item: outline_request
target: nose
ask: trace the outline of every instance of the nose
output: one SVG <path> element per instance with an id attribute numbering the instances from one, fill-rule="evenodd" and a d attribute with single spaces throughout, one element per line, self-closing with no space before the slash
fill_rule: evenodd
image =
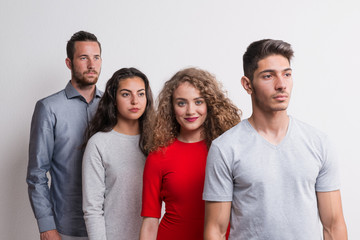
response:
<path id="1" fill-rule="evenodd" d="M 138 96 L 135 94 L 136 95 L 132 95 L 131 102 L 131 104 L 136 105 L 138 102 Z"/>
<path id="2" fill-rule="evenodd" d="M 193 103 L 189 103 L 187 106 L 186 113 L 186 115 L 190 116 L 194 114 L 195 112 L 195 107 Z"/>
<path id="3" fill-rule="evenodd" d="M 87 65 L 88 69 L 94 69 L 95 67 L 95 60 L 90 58 L 88 61 L 88 67 Z"/>
<path id="4" fill-rule="evenodd" d="M 275 83 L 275 89 L 278 90 L 282 90 L 286 89 L 287 83 L 285 77 L 281 76 L 278 76 Z"/>

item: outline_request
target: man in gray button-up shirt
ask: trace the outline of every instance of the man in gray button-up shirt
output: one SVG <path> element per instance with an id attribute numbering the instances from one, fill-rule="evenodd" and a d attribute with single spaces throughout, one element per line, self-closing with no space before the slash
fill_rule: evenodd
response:
<path id="1" fill-rule="evenodd" d="M 41 240 L 68 239 L 86 239 L 87 234 L 82 209 L 81 169 L 83 152 L 81 148 L 84 138 L 84 133 L 90 120 L 94 115 L 102 94 L 95 86 L 101 70 L 101 46 L 94 34 L 81 31 L 74 34 L 68 42 L 66 64 L 71 71 L 72 78 L 68 83 L 64 90 L 38 101 L 36 104 L 31 124 L 29 151 L 29 158 L 27 178 L 29 198 L 38 224 Z M 51 177 L 51 185 L 49 189 L 47 171 Z"/>

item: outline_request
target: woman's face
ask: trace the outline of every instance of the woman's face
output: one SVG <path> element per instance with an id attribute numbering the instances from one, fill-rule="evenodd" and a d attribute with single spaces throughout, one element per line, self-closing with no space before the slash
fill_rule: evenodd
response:
<path id="1" fill-rule="evenodd" d="M 203 128 L 203 124 L 206 119 L 207 115 L 207 106 L 204 98 L 200 95 L 200 91 L 188 82 L 183 82 L 185 83 L 180 84 L 178 88 L 174 91 L 173 96 L 173 105 L 176 118 L 177 121 L 180 125 L 180 136 L 185 134 L 189 137 L 200 138 L 197 140 L 201 140 L 201 132 Z"/>
<path id="2" fill-rule="evenodd" d="M 145 110 L 147 101 L 146 96 L 145 87 L 145 83 L 141 78 L 137 77 L 125 78 L 127 79 L 120 80 L 116 96 L 116 105 L 118 113 L 118 119 L 128 121 L 137 120 L 141 117 Z"/>

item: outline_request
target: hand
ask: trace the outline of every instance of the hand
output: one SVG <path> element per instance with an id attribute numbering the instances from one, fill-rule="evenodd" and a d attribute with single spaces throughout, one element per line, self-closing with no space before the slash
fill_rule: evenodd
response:
<path id="1" fill-rule="evenodd" d="M 56 229 L 52 229 L 54 230 L 51 230 L 40 233 L 40 240 L 61 240 L 61 237 Z"/>

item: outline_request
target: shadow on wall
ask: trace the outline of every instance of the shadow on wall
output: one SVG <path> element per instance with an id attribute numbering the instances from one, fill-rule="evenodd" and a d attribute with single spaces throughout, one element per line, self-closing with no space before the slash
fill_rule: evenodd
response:
<path id="1" fill-rule="evenodd" d="M 6 142 L 6 146 L 3 146 L 5 151 L 1 155 L 7 160 L 1 169 L 1 199 L 1 208 L 0 235 L 2 239 L 11 239 L 15 240 L 28 239 L 39 239 L 38 228 L 31 207 L 28 197 L 26 180 L 26 176 L 28 159 L 28 149 L 29 123 L 24 122 L 23 126 L 17 127 L 16 132 L 22 134 L 17 136 L 12 136 L 11 140 L 14 142 Z M 31 121 L 28 119 L 24 119 L 24 121 Z"/>

